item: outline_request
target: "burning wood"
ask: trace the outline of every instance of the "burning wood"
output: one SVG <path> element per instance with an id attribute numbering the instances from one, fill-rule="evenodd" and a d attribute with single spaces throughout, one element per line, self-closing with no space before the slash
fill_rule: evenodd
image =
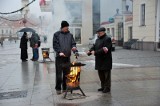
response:
<path id="1" fill-rule="evenodd" d="M 42 48 L 42 52 L 43 60 L 45 63 L 46 59 L 50 59 L 48 60 L 52 61 L 49 56 L 50 50 L 50 48 Z"/>
<path id="2" fill-rule="evenodd" d="M 49 58 L 49 54 L 48 51 L 42 51 L 43 58 Z"/>
<path id="3" fill-rule="evenodd" d="M 69 90 L 70 90 L 72 95 L 73 90 L 78 90 L 79 89 L 83 95 L 84 97 L 85 95 L 80 87 L 80 78 L 81 66 L 82 66 L 86 65 L 78 62 L 72 62 L 74 63 L 64 64 L 63 67 L 70 67 L 70 69 L 69 74 L 65 77 L 67 77 L 66 84 L 67 84 L 67 88 L 66 92 L 64 96 L 65 99 L 68 91 Z"/>
<path id="4" fill-rule="evenodd" d="M 80 66 L 76 66 L 76 67 L 72 67 L 70 68 L 70 72 L 67 76 L 67 80 L 68 78 L 67 82 L 67 86 L 72 87 L 78 87 L 79 85 L 80 75 L 81 67 Z M 75 64 L 76 63 L 72 63 L 73 65 L 74 66 Z"/>

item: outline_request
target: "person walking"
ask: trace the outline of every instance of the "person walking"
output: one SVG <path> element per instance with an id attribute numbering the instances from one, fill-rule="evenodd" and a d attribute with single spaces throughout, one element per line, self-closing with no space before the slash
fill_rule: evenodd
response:
<path id="1" fill-rule="evenodd" d="M 32 48 L 33 56 L 31 60 L 33 61 L 37 61 L 39 58 L 39 52 L 40 42 L 40 38 L 37 33 L 32 33 L 32 35 L 30 39 L 30 47 Z"/>
<path id="2" fill-rule="evenodd" d="M 4 38 L 2 37 L 1 36 L 0 41 L 1 46 L 3 46 L 3 44 Z"/>
<path id="3" fill-rule="evenodd" d="M 98 91 L 102 91 L 104 93 L 110 92 L 111 88 L 111 77 L 112 61 L 112 52 L 111 54 L 112 45 L 111 38 L 107 36 L 105 32 L 107 30 L 103 27 L 102 27 L 97 30 L 98 37 L 95 43 L 91 49 L 89 50 L 87 54 L 90 55 L 94 55 L 95 57 L 95 69 L 98 70 L 98 73 L 101 84 L 101 88 L 99 89 L 98 90 Z"/>
<path id="4" fill-rule="evenodd" d="M 66 90 L 66 78 L 67 72 L 71 69 L 67 68 L 63 68 L 62 65 L 63 64 L 70 63 L 70 61 L 71 51 L 72 51 L 76 54 L 78 54 L 78 49 L 77 51 L 76 43 L 74 39 L 72 34 L 70 33 L 69 28 L 69 23 L 67 21 L 63 21 L 62 20 L 61 25 L 60 31 L 58 31 L 54 33 L 53 42 L 53 48 L 56 53 L 55 63 L 56 71 L 56 85 L 55 87 L 57 94 L 62 94 L 61 90 L 62 88 L 64 93 Z"/>
<path id="5" fill-rule="evenodd" d="M 23 35 L 21 38 L 20 42 L 21 54 L 21 58 L 22 62 L 23 62 L 27 61 L 28 57 L 28 55 L 27 48 L 28 50 L 27 41 L 28 43 L 27 33 L 25 31 Z"/>

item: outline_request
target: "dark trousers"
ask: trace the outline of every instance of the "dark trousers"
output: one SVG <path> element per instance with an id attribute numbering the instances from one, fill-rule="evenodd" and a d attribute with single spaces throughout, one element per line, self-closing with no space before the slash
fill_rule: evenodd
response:
<path id="1" fill-rule="evenodd" d="M 57 90 L 61 90 L 61 85 L 63 88 L 63 90 L 66 90 L 66 81 L 67 77 L 66 76 L 70 69 L 68 68 L 70 67 L 66 68 L 62 67 L 63 64 L 68 64 L 66 63 L 70 62 L 70 58 L 68 57 L 56 57 L 56 64 L 55 62 L 56 70 L 56 84 L 55 89 Z"/>
<path id="2" fill-rule="evenodd" d="M 26 60 L 28 57 L 27 49 L 21 49 L 21 60 Z"/>
<path id="3" fill-rule="evenodd" d="M 109 89 L 110 91 L 111 85 L 111 70 L 98 70 L 98 74 L 101 82 L 101 87 L 104 89 Z"/>

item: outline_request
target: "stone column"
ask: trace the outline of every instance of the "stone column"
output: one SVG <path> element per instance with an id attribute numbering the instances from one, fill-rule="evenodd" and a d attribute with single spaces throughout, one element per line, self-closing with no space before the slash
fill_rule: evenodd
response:
<path id="1" fill-rule="evenodd" d="M 87 43 L 88 45 L 89 38 L 93 36 L 93 18 L 92 11 L 93 13 L 92 4 L 92 0 L 82 0 L 82 35 L 81 33 L 82 40 L 82 44 L 86 45 Z"/>

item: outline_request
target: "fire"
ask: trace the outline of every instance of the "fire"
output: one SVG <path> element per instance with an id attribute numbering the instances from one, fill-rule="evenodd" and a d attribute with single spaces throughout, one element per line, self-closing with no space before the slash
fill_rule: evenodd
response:
<path id="1" fill-rule="evenodd" d="M 81 67 L 77 66 L 73 67 L 71 67 L 70 70 L 70 72 L 67 76 L 68 80 L 67 85 L 71 87 L 77 87 L 79 84 L 79 79 L 80 75 Z M 73 62 L 72 64 L 74 65 L 76 63 Z"/>
<path id="2" fill-rule="evenodd" d="M 47 51 L 43 51 L 42 55 L 43 55 L 44 58 L 48 58 L 49 56 L 48 52 Z"/>

